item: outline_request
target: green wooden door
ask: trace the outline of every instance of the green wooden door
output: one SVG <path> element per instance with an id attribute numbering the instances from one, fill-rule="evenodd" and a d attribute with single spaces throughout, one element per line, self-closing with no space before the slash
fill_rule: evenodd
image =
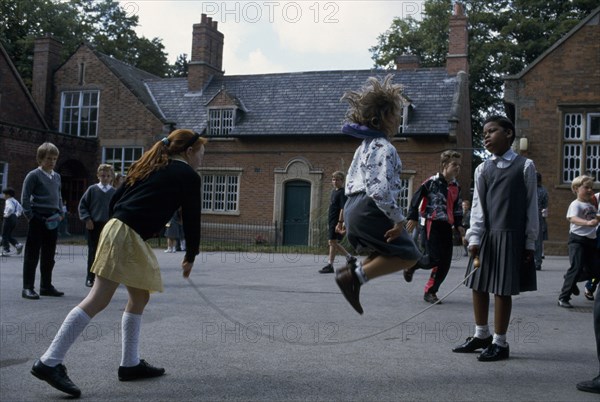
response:
<path id="1" fill-rule="evenodd" d="M 308 245 L 309 216 L 310 212 L 310 183 L 303 181 L 296 180 L 285 183 L 284 198 L 283 238 L 283 245 Z"/>

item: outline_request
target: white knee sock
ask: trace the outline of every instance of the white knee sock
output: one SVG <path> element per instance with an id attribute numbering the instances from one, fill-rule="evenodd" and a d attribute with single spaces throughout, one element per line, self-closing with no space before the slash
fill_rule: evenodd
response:
<path id="1" fill-rule="evenodd" d="M 494 333 L 492 343 L 496 344 L 502 347 L 507 347 L 506 336 L 506 334 L 502 334 L 502 335 Z"/>
<path id="2" fill-rule="evenodd" d="M 474 337 L 481 339 L 487 338 L 491 335 L 489 330 L 489 326 L 487 325 L 476 325 L 475 329 L 475 333 Z"/>
<path id="3" fill-rule="evenodd" d="M 83 331 L 91 319 L 82 309 L 77 306 L 71 310 L 65 319 L 51 344 L 47 350 L 40 359 L 43 364 L 52 367 L 62 363 L 67 352 L 77 338 Z"/>
<path id="4" fill-rule="evenodd" d="M 140 329 L 141 327 L 141 321 L 142 315 L 124 312 L 122 318 L 122 355 L 121 366 L 126 367 L 132 367 L 138 365 L 140 362 L 138 349 Z"/>

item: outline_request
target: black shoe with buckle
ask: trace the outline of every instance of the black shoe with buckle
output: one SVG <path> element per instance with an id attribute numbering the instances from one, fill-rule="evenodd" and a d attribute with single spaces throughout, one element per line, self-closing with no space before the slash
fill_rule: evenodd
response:
<path id="1" fill-rule="evenodd" d="M 493 343 L 485 349 L 481 353 L 477 358 L 479 361 L 486 362 L 497 361 L 507 359 L 509 358 L 509 345 L 507 345 L 506 348 Z"/>
<path id="2" fill-rule="evenodd" d="M 72 396 L 77 397 L 81 396 L 81 391 L 68 377 L 65 365 L 59 364 L 53 368 L 44 364 L 40 360 L 36 360 L 31 370 L 31 374 L 41 380 L 45 381 L 50 385 L 55 388 Z"/>
<path id="3" fill-rule="evenodd" d="M 44 296 L 59 297 L 63 296 L 65 292 L 62 292 L 58 291 L 55 287 L 51 286 L 50 287 L 44 288 L 40 288 L 40 295 Z"/>
<path id="4" fill-rule="evenodd" d="M 86 281 L 85 286 L 88 287 L 93 287 L 94 281 L 94 279 L 91 279 L 90 278 L 86 279 Z"/>
<path id="5" fill-rule="evenodd" d="M 37 300 L 39 299 L 39 295 L 32 289 L 23 289 L 22 292 L 22 297 L 28 299 L 33 300 Z"/>
<path id="6" fill-rule="evenodd" d="M 318 272 L 323 274 L 328 273 L 334 273 L 334 269 L 332 265 L 330 264 L 327 265 L 318 271 Z"/>
<path id="7" fill-rule="evenodd" d="M 139 379 L 150 378 L 161 376 L 165 373 L 165 368 L 158 368 L 151 365 L 141 358 L 138 365 L 131 367 L 126 367 L 120 366 L 118 370 L 118 379 L 121 381 L 131 381 Z"/>
<path id="8" fill-rule="evenodd" d="M 458 353 L 471 353 L 476 351 L 479 349 L 484 349 L 488 347 L 488 346 L 492 344 L 493 337 L 491 335 L 487 338 L 467 337 L 466 342 L 452 349 L 453 352 Z"/>
<path id="9" fill-rule="evenodd" d="M 359 298 L 361 284 L 354 271 L 356 265 L 352 264 L 349 264 L 336 271 L 335 280 L 346 299 L 359 314 L 363 314 L 363 309 L 360 303 Z"/>

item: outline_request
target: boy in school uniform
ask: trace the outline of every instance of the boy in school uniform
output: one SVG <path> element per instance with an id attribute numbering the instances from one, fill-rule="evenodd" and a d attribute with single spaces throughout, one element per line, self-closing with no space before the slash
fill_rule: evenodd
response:
<path id="1" fill-rule="evenodd" d="M 88 287 L 93 287 L 95 276 L 90 270 L 93 264 L 101 231 L 109 219 L 109 207 L 110 201 L 116 190 L 111 184 L 114 177 L 114 170 L 112 165 L 108 164 L 101 164 L 97 170 L 97 175 L 99 182 L 89 187 L 84 194 L 81 199 L 78 207 L 80 219 L 85 222 L 87 233 L 88 252 L 87 265 L 87 273 L 85 285 Z"/>
<path id="2" fill-rule="evenodd" d="M 344 193 L 345 174 L 341 171 L 337 171 L 332 174 L 332 184 L 333 188 L 331 193 L 330 202 L 328 213 L 328 245 L 329 247 L 328 264 L 317 272 L 322 273 L 334 273 L 334 269 L 333 265 L 335 257 L 338 252 L 345 256 L 347 262 L 355 261 L 355 259 L 339 242 L 343 239 L 345 230 L 343 214 L 343 209 L 347 199 Z"/>
<path id="3" fill-rule="evenodd" d="M 24 181 L 21 201 L 25 217 L 28 219 L 28 232 L 24 254 L 23 273 L 23 284 L 22 297 L 31 300 L 38 300 L 39 296 L 34 289 L 34 285 L 36 269 L 39 261 L 41 278 L 40 283 L 40 295 L 58 297 L 65 295 L 52 285 L 52 272 L 54 267 L 58 225 L 63 218 L 63 204 L 61 194 L 61 176 L 54 170 L 59 154 L 59 149 L 53 144 L 45 141 L 37 150 L 36 158 L 39 166 L 27 174 Z"/>

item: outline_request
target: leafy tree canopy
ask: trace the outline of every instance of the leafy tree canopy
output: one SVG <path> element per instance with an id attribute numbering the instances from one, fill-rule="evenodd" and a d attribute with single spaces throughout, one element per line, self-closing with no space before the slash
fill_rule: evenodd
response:
<path id="1" fill-rule="evenodd" d="M 479 133 L 484 115 L 502 110 L 502 96 L 503 76 L 518 73 L 545 51 L 599 5 L 597 0 L 463 0 L 468 20 L 469 48 L 469 76 L 473 131 Z M 448 50 L 448 17 L 452 9 L 452 0 L 426 0 L 423 6 L 424 10 L 422 20 L 395 18 L 389 29 L 378 37 L 378 43 L 370 49 L 375 66 L 393 69 L 395 57 L 402 54 L 411 54 L 419 56 L 423 67 L 444 67 Z M 474 140 L 479 143 L 480 137 Z"/>
<path id="2" fill-rule="evenodd" d="M 71 55 L 82 42 L 88 43 L 96 50 L 161 77 L 168 75 L 170 69 L 162 40 L 158 38 L 148 39 L 137 35 L 134 30 L 138 24 L 138 16 L 128 15 L 117 2 L 110 0 L 72 0 L 66 1 L 44 0 L 0 0 L 0 39 L 27 85 L 31 85 L 34 40 L 39 37 L 51 36 L 63 43 L 62 55 L 64 59 Z"/>

